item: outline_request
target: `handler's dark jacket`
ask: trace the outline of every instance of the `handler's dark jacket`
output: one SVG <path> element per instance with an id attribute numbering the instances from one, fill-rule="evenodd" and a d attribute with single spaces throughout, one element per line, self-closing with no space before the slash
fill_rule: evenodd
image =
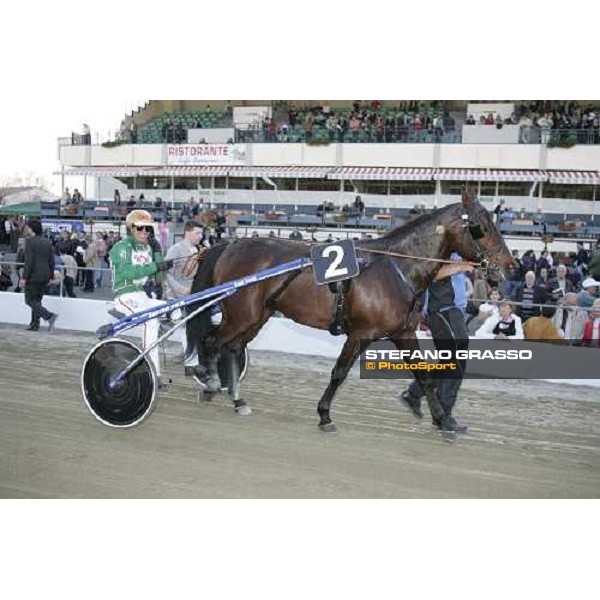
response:
<path id="1" fill-rule="evenodd" d="M 23 276 L 26 282 L 39 283 L 47 283 L 53 277 L 55 265 L 54 255 L 52 245 L 49 239 L 36 235 L 26 239 L 25 247 L 25 262 Z"/>

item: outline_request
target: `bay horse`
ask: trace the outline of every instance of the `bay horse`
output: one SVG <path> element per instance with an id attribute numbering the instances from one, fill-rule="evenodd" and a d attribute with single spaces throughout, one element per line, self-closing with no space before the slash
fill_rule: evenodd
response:
<path id="1" fill-rule="evenodd" d="M 352 279 L 345 297 L 344 326 L 347 339 L 331 373 L 330 381 L 318 404 L 319 426 L 324 432 L 336 432 L 336 427 L 329 414 L 333 398 L 360 353 L 370 341 L 388 337 L 399 349 L 414 350 L 419 348 L 415 332 L 420 320 L 420 298 L 443 264 L 430 259 L 448 260 L 452 252 L 459 253 L 464 260 L 473 261 L 487 268 L 491 277 L 497 280 L 505 277 L 513 258 L 486 209 L 467 191 L 463 191 L 462 201 L 421 216 L 394 229 L 380 238 L 355 242 L 356 252 L 366 263 L 358 276 Z M 222 302 L 223 319 L 218 329 L 209 336 L 210 317 L 202 314 L 191 322 L 187 332 L 191 342 L 199 345 L 199 352 L 214 364 L 216 354 L 226 345 L 235 355 L 253 339 L 276 310 L 298 323 L 327 331 L 333 321 L 335 297 L 326 286 L 315 284 L 310 268 L 268 280 L 241 290 Z M 194 278 L 193 292 L 258 272 L 309 254 L 309 244 L 269 238 L 243 238 L 209 249 Z M 445 414 L 437 399 L 432 376 L 417 370 L 413 372 L 423 386 L 433 418 L 438 420 Z M 251 412 L 239 395 L 238 377 L 231 371 L 229 392 L 236 408 L 242 415 Z M 410 255 L 412 258 L 401 258 L 384 253 Z M 202 347 L 206 337 L 211 341 Z M 231 360 L 232 370 L 237 361 Z"/>

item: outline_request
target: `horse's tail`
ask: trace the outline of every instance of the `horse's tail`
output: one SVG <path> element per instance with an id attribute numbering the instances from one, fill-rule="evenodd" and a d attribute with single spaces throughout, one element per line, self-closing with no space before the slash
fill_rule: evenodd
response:
<path id="1" fill-rule="evenodd" d="M 214 286 L 214 270 L 219 259 L 225 250 L 229 247 L 229 243 L 222 243 L 211 248 L 205 253 L 198 267 L 192 286 L 192 293 L 199 292 Z M 205 310 L 188 322 L 186 330 L 188 342 L 188 347 L 196 347 L 202 340 L 206 339 L 210 332 L 212 327 L 210 310 Z M 190 313 L 200 304 L 193 304 L 188 309 Z"/>

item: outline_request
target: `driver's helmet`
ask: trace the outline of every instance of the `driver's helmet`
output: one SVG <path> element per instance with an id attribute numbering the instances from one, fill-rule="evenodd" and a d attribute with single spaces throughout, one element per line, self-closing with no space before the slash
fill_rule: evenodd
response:
<path id="1" fill-rule="evenodd" d="M 155 227 L 155 223 L 153 217 L 148 211 L 140 209 L 135 209 L 128 214 L 126 218 L 126 225 L 127 229 L 131 231 L 134 226 L 146 226 Z"/>

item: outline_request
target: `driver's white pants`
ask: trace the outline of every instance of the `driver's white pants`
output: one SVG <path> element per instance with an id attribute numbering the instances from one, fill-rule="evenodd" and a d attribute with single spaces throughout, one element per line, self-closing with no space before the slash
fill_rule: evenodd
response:
<path id="1" fill-rule="evenodd" d="M 136 313 L 149 308 L 160 306 L 166 302 L 148 297 L 145 292 L 130 292 L 118 296 L 115 300 L 115 308 L 120 311 L 128 315 Z M 157 317 L 149 320 L 143 325 L 142 340 L 142 346 L 144 350 L 153 344 L 158 339 L 160 323 Z M 151 351 L 149 355 L 155 368 L 157 376 L 160 377 L 161 373 L 158 346 Z"/>

